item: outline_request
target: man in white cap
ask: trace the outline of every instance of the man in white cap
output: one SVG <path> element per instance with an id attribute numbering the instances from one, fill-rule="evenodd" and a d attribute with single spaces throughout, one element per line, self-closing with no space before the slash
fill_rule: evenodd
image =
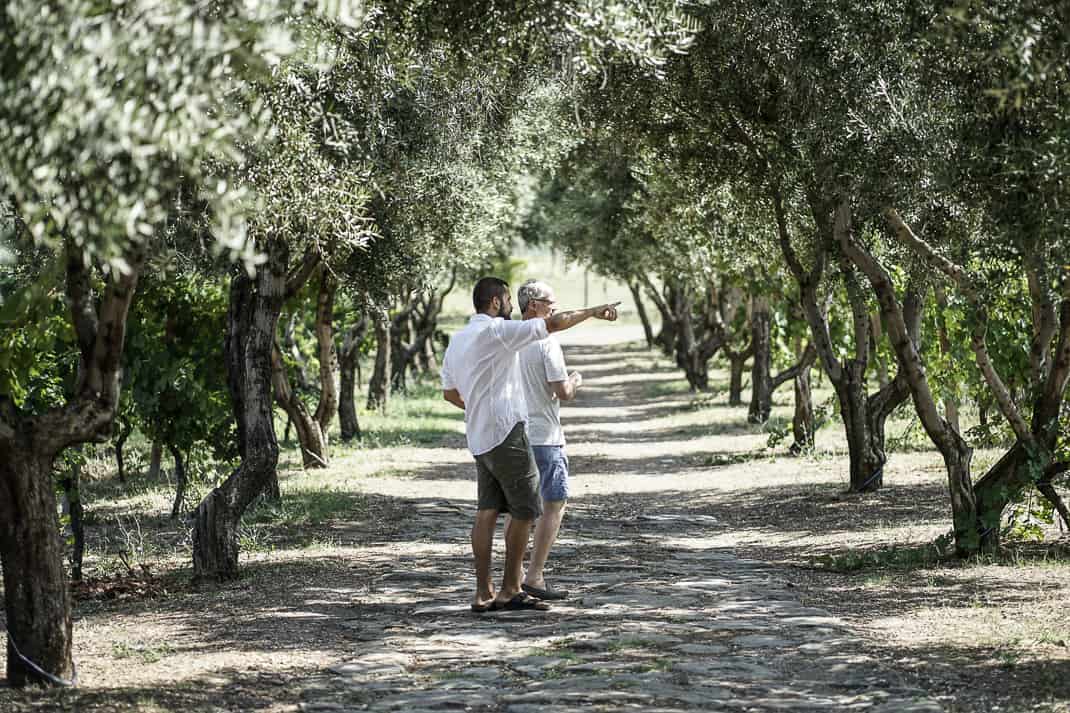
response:
<path id="1" fill-rule="evenodd" d="M 466 439 L 477 465 L 477 514 L 471 537 L 476 573 L 476 592 L 470 609 L 477 613 L 491 610 L 548 609 L 546 603 L 522 590 L 523 560 L 532 521 L 542 513 L 538 470 L 525 428 L 528 417 L 519 368 L 519 353 L 524 347 L 593 317 L 611 321 L 617 319 L 616 303 L 556 314 L 548 318 L 511 322 L 512 305 L 508 285 L 498 278 L 484 277 L 477 282 L 472 294 L 476 313 L 464 328 L 452 336 L 444 357 L 441 377 L 444 399 L 465 410 Z M 495 595 L 491 574 L 491 554 L 494 533 L 499 512 L 510 513 L 513 522 L 506 532 L 506 562 L 501 586 Z"/>
<path id="2" fill-rule="evenodd" d="M 532 554 L 522 587 L 525 592 L 540 599 L 551 600 L 566 599 L 567 591 L 551 588 L 546 584 L 543 570 L 561 524 L 569 491 L 569 463 L 564 450 L 565 440 L 559 414 L 560 402 L 574 399 L 583 379 L 578 371 L 568 374 L 562 348 L 554 335 L 549 336 L 525 347 L 520 354 L 520 366 L 528 412 L 528 434 L 539 471 L 543 513 L 536 524 Z M 552 288 L 544 281 L 528 280 L 519 287 L 517 297 L 523 320 L 550 318 L 556 311 L 556 299 Z"/>

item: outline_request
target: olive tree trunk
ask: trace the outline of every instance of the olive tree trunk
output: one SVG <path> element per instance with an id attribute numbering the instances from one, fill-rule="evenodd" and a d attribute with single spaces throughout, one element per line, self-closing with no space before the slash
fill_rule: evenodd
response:
<path id="1" fill-rule="evenodd" d="M 655 305 L 661 317 L 661 327 L 658 333 L 654 338 L 655 342 L 666 356 L 673 356 L 677 337 L 677 327 L 674 314 L 665 298 L 646 274 L 642 274 L 638 276 L 646 291 L 648 296 Z"/>
<path id="2" fill-rule="evenodd" d="M 800 357 L 799 368 L 793 379 L 794 391 L 794 407 L 792 423 L 793 442 L 789 449 L 790 454 L 797 455 L 812 451 L 814 447 L 816 428 L 810 379 L 812 366 L 816 358 L 816 351 L 810 343 L 805 350 L 801 350 L 801 339 L 796 339 L 796 353 Z"/>
<path id="3" fill-rule="evenodd" d="M 114 442 L 114 447 L 117 469 L 117 473 L 120 483 L 125 484 L 126 479 L 124 451 L 125 445 L 133 430 L 132 422 L 126 421 L 122 423 Z"/>
<path id="4" fill-rule="evenodd" d="M 367 404 L 367 409 L 385 411 L 389 397 L 390 391 L 391 335 L 391 321 L 385 311 L 381 311 L 375 315 L 373 326 L 376 340 L 376 354 L 372 376 L 369 380 L 369 390 Z"/>
<path id="5" fill-rule="evenodd" d="M 885 445 L 885 422 L 893 410 L 910 396 L 902 370 L 884 387 L 872 394 L 868 393 L 866 375 L 870 354 L 870 320 L 865 296 L 853 267 L 840 248 L 840 236 L 850 229 L 850 204 L 844 199 L 834 206 L 811 196 L 811 210 L 817 230 L 817 240 L 809 268 L 805 267 L 794 250 L 781 195 L 775 190 L 772 195 L 782 253 L 799 287 L 800 299 L 822 366 L 836 393 L 848 446 L 850 469 L 850 492 L 871 492 L 883 487 L 884 466 L 887 460 Z M 827 301 L 819 297 L 818 289 L 832 251 L 839 252 L 842 276 L 851 310 L 854 347 L 853 358 L 841 362 L 833 345 L 828 317 Z"/>
<path id="6" fill-rule="evenodd" d="M 151 482 L 155 482 L 159 480 L 162 467 L 163 444 L 157 441 L 152 443 L 150 453 L 150 462 L 148 476 Z"/>
<path id="7" fill-rule="evenodd" d="M 129 271 L 106 278 L 102 295 L 93 288 L 93 277 L 81 250 L 71 240 L 66 243 L 66 296 L 79 353 L 79 366 L 72 397 L 65 404 L 39 415 L 21 412 L 9 398 L 0 395 L 0 565 L 3 569 L 7 639 L 7 678 L 10 685 L 18 687 L 33 683 L 49 686 L 74 685 L 75 673 L 72 651 L 71 608 L 51 470 L 55 459 L 64 448 L 86 442 L 105 442 L 110 438 L 119 403 L 122 355 L 128 311 L 145 257 L 142 246 L 132 246 L 124 257 Z"/>
<path id="8" fill-rule="evenodd" d="M 278 344 L 272 350 L 272 382 L 276 401 L 288 416 L 287 434 L 291 425 L 296 429 L 304 469 L 321 468 L 329 466 L 329 450 L 328 433 L 330 423 L 337 408 L 338 394 L 334 379 L 336 360 L 333 333 L 333 308 L 337 285 L 335 278 L 325 269 L 320 269 L 320 275 L 315 322 L 320 397 L 315 413 L 310 412 L 303 399 L 291 386 L 288 371 Z M 304 283 L 303 276 L 299 274 L 287 279 L 286 298 L 298 293 Z M 298 371 L 299 379 L 303 368 Z"/>
<path id="9" fill-rule="evenodd" d="M 629 281 L 628 286 L 633 298 L 634 303 L 643 328 L 646 342 L 649 349 L 655 347 L 655 336 L 652 325 L 643 301 L 641 297 L 641 293 L 638 282 L 634 281 Z"/>
<path id="10" fill-rule="evenodd" d="M 772 314 L 767 296 L 752 296 L 750 321 L 751 331 L 752 359 L 751 382 L 751 399 L 748 411 L 748 422 L 763 425 L 770 417 L 774 387 L 772 371 L 772 353 L 771 334 Z"/>
<path id="11" fill-rule="evenodd" d="M 64 493 L 63 504 L 63 511 L 68 516 L 72 542 L 72 546 L 70 559 L 71 565 L 71 577 L 73 581 L 80 582 L 83 577 L 83 564 L 85 548 L 84 508 L 80 493 L 80 466 L 76 462 L 71 469 L 60 481 Z"/>
<path id="12" fill-rule="evenodd" d="M 865 274 L 878 298 L 881 316 L 887 326 L 889 337 L 899 363 L 899 372 L 904 374 L 917 412 L 928 435 L 943 457 L 948 480 L 956 551 L 961 556 L 968 556 L 979 551 L 983 531 L 979 529 L 978 506 L 971 475 L 972 450 L 963 439 L 954 425 L 941 416 L 928 382 L 918 343 L 920 319 L 916 318 L 914 324 L 908 323 L 908 316 L 920 314 L 921 294 L 915 287 L 909 287 L 903 304 L 898 300 L 893 282 L 889 274 L 873 255 L 856 241 L 848 230 L 840 235 L 841 245 L 852 262 Z"/>
<path id="13" fill-rule="evenodd" d="M 10 685 L 18 687 L 33 683 L 49 686 L 73 682 L 75 671 L 72 656 L 72 630 L 71 605 L 64 559 L 64 545 L 56 519 L 57 504 L 51 476 L 52 456 L 46 453 L 43 458 L 26 448 L 15 448 L 8 444 L 0 447 L 0 553 L 3 563 L 7 641 L 7 678 Z"/>
<path id="14" fill-rule="evenodd" d="M 185 460 L 180 449 L 172 444 L 167 445 L 173 457 L 175 468 L 175 496 L 170 517 L 174 521 L 181 513 L 185 498 L 187 486 L 187 476 Z"/>
<path id="15" fill-rule="evenodd" d="M 893 209 L 885 208 L 884 214 L 898 240 L 951 280 L 970 305 L 974 314 L 971 344 L 977 365 L 985 380 L 991 398 L 1015 433 L 1016 443 L 973 487 L 981 532 L 981 548 L 991 550 L 998 546 L 999 527 L 1003 511 L 1025 488 L 1036 486 L 1052 503 L 1066 524 L 1070 527 L 1070 512 L 1052 486 L 1052 478 L 1070 468 L 1070 464 L 1056 460 L 1060 421 L 1070 376 L 1070 280 L 1064 274 L 1059 277 L 1059 304 L 1057 308 L 1048 286 L 1052 281 L 1050 260 L 1058 265 L 1063 256 L 1049 254 L 1044 258 L 1042 246 L 1032 243 L 1019 246 L 1030 287 L 1033 313 L 1033 333 L 1030 340 L 1032 409 L 1031 422 L 1027 421 L 1013 394 L 993 364 L 987 347 L 988 307 L 979 289 L 980 281 L 967 270 L 943 257 L 912 231 Z"/>
<path id="16" fill-rule="evenodd" d="M 355 402 L 355 395 L 357 386 L 360 348 L 368 327 L 368 319 L 363 315 L 359 322 L 347 331 L 339 355 L 339 408 L 340 436 L 343 443 L 362 438 Z"/>
<path id="17" fill-rule="evenodd" d="M 288 248 L 282 240 L 273 240 L 264 245 L 268 260 L 258 268 L 255 278 L 251 278 L 242 270 L 236 271 L 231 280 L 227 331 L 224 353 L 229 388 L 238 431 L 238 442 L 241 464 L 225 481 L 210 492 L 198 506 L 193 515 L 193 562 L 195 578 L 201 580 L 228 580 L 238 577 L 238 525 L 243 514 L 254 498 L 277 485 L 277 465 L 279 449 L 274 428 L 272 400 L 272 355 L 278 321 L 286 291 Z"/>

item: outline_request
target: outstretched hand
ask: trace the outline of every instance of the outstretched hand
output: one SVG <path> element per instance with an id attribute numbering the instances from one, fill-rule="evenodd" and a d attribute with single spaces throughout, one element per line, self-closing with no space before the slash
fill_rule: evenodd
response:
<path id="1" fill-rule="evenodd" d="M 609 321 L 615 321 L 618 317 L 617 306 L 622 303 L 618 301 L 618 302 L 602 305 L 596 308 L 595 317 Z"/>

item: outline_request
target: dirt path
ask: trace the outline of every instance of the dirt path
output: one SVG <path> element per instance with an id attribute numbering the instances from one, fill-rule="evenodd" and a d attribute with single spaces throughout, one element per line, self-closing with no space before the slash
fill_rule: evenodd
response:
<path id="1" fill-rule="evenodd" d="M 467 536 L 474 513 L 469 460 L 460 449 L 400 479 L 378 478 L 365 484 L 370 492 L 409 498 L 411 511 L 393 545 L 383 550 L 385 567 L 351 608 L 352 651 L 302 692 L 301 710 L 497 710 L 519 713 L 553 710 L 796 710 L 940 711 L 920 690 L 906 687 L 889 663 L 864 654 L 861 643 L 844 624 L 821 609 L 801 605 L 785 578 L 759 562 L 741 559 L 714 543 L 725 526 L 716 518 L 695 513 L 687 497 L 696 475 L 680 469 L 672 434 L 650 429 L 651 420 L 674 405 L 645 397 L 658 374 L 631 372 L 623 346 L 568 345 L 567 360 L 585 374 L 584 398 L 563 411 L 577 488 L 551 563 L 550 581 L 574 595 L 548 613 L 471 614 L 467 609 L 472 581 Z M 721 447 L 734 439 L 753 440 L 753 434 L 723 434 L 716 439 Z"/>

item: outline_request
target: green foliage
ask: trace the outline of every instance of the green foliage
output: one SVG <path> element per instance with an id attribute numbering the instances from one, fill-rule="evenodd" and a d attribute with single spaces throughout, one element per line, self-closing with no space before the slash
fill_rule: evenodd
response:
<path id="1" fill-rule="evenodd" d="M 271 4 L 233 5 L 226 14 L 216 14 L 207 6 L 177 2 L 100 3 L 94 0 L 78 0 L 60 5 L 32 2 L 7 5 L 3 11 L 3 69 L 0 73 L 0 192 L 10 198 L 35 242 L 57 248 L 64 236 L 112 270 L 126 270 L 130 244 L 151 240 L 180 202 L 188 206 L 194 193 L 208 206 L 219 247 L 251 261 L 239 208 L 246 188 L 211 175 L 213 160 L 236 155 L 238 141 L 263 130 L 256 105 L 239 114 L 220 111 L 240 83 L 240 74 L 289 49 L 284 32 L 259 35 L 256 28 L 271 18 Z"/>
<path id="2" fill-rule="evenodd" d="M 124 353 L 124 378 L 128 386 L 124 391 L 125 413 L 149 440 L 177 447 L 192 462 L 197 460 L 197 444 L 206 443 L 215 459 L 228 460 L 234 458 L 236 443 L 225 370 L 220 368 L 227 307 L 226 294 L 220 285 L 192 274 L 164 272 L 142 282 L 140 295 L 130 314 L 126 349 Z"/>

